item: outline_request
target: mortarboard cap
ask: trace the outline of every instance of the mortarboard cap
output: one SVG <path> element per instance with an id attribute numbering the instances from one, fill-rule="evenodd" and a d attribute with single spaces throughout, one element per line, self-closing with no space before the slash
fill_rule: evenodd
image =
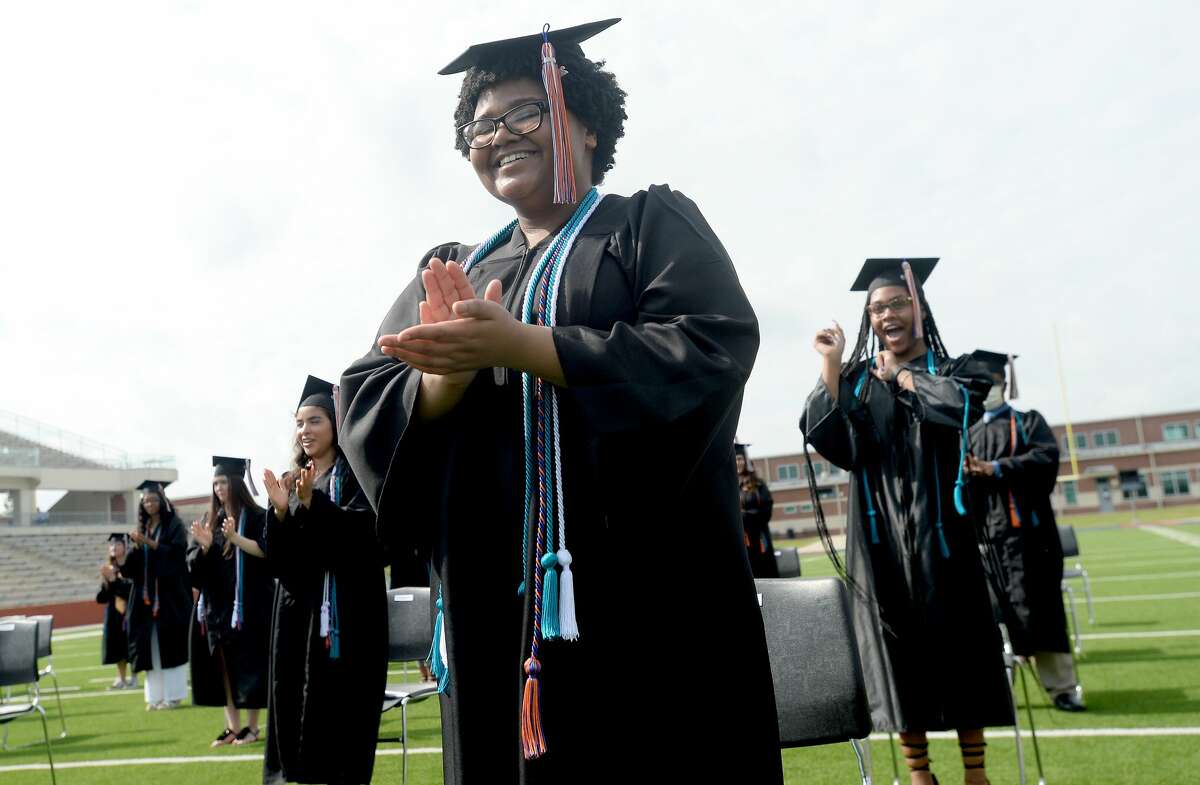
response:
<path id="1" fill-rule="evenodd" d="M 882 286 L 907 286 L 903 268 L 904 261 L 909 264 L 917 281 L 922 285 L 927 280 L 939 258 L 872 258 L 865 261 L 850 290 L 871 292 Z"/>
<path id="2" fill-rule="evenodd" d="M 258 493 L 250 473 L 251 460 L 240 458 L 221 456 L 213 456 L 214 476 L 239 477 L 246 481 L 252 494 L 257 495 Z"/>
<path id="3" fill-rule="evenodd" d="M 748 457 L 746 448 L 752 445 L 749 443 L 734 442 L 734 449 L 735 455 L 739 455 L 743 457 Z"/>
<path id="4" fill-rule="evenodd" d="M 127 543 L 127 533 L 121 532 L 114 532 L 109 534 L 106 541 L 109 542 L 116 542 Z"/>
<path id="5" fill-rule="evenodd" d="M 1008 398 L 1013 399 L 1018 397 L 1018 393 L 1015 374 L 1015 361 L 1019 355 L 1002 353 L 977 349 L 971 353 L 971 358 L 984 365 L 994 374 L 1007 375 L 1008 387 Z"/>
<path id="6" fill-rule="evenodd" d="M 308 375 L 297 409 L 304 406 L 319 406 L 327 411 L 331 416 L 335 413 L 334 398 L 334 384 L 314 376 Z"/>
<path id="7" fill-rule="evenodd" d="M 543 43 L 543 33 L 528 35 L 472 45 L 460 55 L 438 72 L 441 75 L 450 75 L 462 72 L 508 54 L 526 52 L 537 53 Z M 619 17 L 546 32 L 545 39 L 554 46 L 559 53 L 567 53 L 584 56 L 580 44 L 619 22 Z"/>
<path id="8" fill-rule="evenodd" d="M 145 480 L 136 487 L 136 489 L 141 491 L 154 490 L 161 492 L 172 482 L 170 481 Z"/>

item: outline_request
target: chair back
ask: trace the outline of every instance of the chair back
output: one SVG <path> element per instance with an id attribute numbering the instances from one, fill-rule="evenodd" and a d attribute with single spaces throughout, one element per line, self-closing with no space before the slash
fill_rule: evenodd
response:
<path id="1" fill-rule="evenodd" d="M 432 644 L 432 633 L 430 591 L 428 587 L 406 587 L 388 590 L 389 661 L 412 661 L 426 659 Z"/>
<path id="2" fill-rule="evenodd" d="M 872 727 L 865 684 L 852 622 L 850 603 L 845 586 L 836 578 L 811 579 L 757 579 L 757 584 L 775 692 L 781 747 L 796 747 L 840 742 L 867 737 Z"/>
<path id="3" fill-rule="evenodd" d="M 53 615 L 34 615 L 26 617 L 30 620 L 37 622 L 39 630 L 38 635 L 38 657 L 43 658 L 51 656 L 52 652 Z"/>
<path id="4" fill-rule="evenodd" d="M 798 547 L 789 547 L 774 551 L 775 558 L 780 578 L 796 578 L 801 576 L 801 565 Z"/>
<path id="5" fill-rule="evenodd" d="M 38 650 L 39 626 L 37 622 L 30 620 L 9 619 L 0 622 L 0 687 L 6 687 L 34 683 L 38 682 Z"/>
<path id="6" fill-rule="evenodd" d="M 1073 526 L 1059 524 L 1058 531 L 1064 558 L 1079 557 L 1080 553 L 1075 531 Z"/>

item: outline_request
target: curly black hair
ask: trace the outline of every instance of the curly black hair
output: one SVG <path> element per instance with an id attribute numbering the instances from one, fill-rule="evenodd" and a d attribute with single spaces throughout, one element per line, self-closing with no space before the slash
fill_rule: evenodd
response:
<path id="1" fill-rule="evenodd" d="M 560 52 L 557 57 L 559 63 L 567 72 L 563 79 L 563 91 L 567 107 L 597 138 L 597 146 L 593 153 L 592 166 L 592 182 L 598 185 L 602 182 L 606 173 L 613 168 L 617 140 L 624 135 L 626 92 L 621 89 L 612 73 L 603 69 L 604 61 L 594 62 L 572 52 Z M 455 129 L 473 120 L 479 96 L 494 84 L 518 78 L 531 78 L 541 84 L 541 56 L 539 50 L 533 49 L 527 54 L 513 54 L 496 58 L 486 65 L 471 68 L 464 78 L 454 116 Z M 459 133 L 455 132 L 455 146 L 466 158 L 470 150 Z"/>

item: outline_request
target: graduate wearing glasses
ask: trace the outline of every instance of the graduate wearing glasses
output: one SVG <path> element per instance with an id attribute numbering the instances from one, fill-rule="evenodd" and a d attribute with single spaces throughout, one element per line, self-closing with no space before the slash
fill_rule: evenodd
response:
<path id="1" fill-rule="evenodd" d="M 922 288 L 937 259 L 868 259 L 851 289 L 868 293 L 855 345 L 845 358 L 846 336 L 838 324 L 817 333 L 813 346 L 822 359 L 820 380 L 808 398 L 800 426 L 807 441 L 823 456 L 851 474 L 844 570 L 855 590 L 855 625 L 876 730 L 899 732 L 913 785 L 931 785 L 926 731 L 957 729 L 968 783 L 985 783 L 983 727 L 1012 724 L 1012 709 L 1002 656 L 1002 641 L 993 616 L 966 490 L 965 460 L 969 425 L 980 417 L 991 381 L 986 369 L 967 358 L 948 355 Z M 810 464 L 809 478 L 818 524 L 840 571 L 841 567 L 824 526 Z"/>
<path id="2" fill-rule="evenodd" d="M 442 693 L 444 775 L 447 783 L 718 781 L 777 784 L 782 779 L 772 685 L 761 618 L 742 540 L 732 447 L 743 391 L 758 349 L 758 325 L 726 251 L 693 202 L 663 185 L 625 197 L 597 193 L 624 130 L 624 94 L 612 74 L 584 56 L 580 44 L 615 20 L 471 47 L 441 72 L 465 74 L 455 115 L 457 146 L 489 195 L 512 207 L 515 219 L 477 244 L 448 243 L 427 251 L 413 280 L 386 315 L 373 348 L 342 375 L 342 447 L 376 510 L 382 538 L 397 552 L 415 542 L 433 559 L 436 637 L 430 659 Z M 700 685 L 711 679 L 706 650 L 716 618 L 740 650 L 738 686 L 723 696 L 721 742 L 697 756 L 690 744 L 713 735 L 713 707 Z M 650 443 L 658 459 L 650 474 L 640 459 Z M 473 195 L 464 193 L 457 211 L 469 211 Z"/>

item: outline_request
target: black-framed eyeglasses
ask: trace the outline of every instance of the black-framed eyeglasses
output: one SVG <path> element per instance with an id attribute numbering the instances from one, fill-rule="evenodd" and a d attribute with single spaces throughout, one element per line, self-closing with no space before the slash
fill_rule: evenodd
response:
<path id="1" fill-rule="evenodd" d="M 902 313 L 908 309 L 912 303 L 912 297 L 905 295 L 901 295 L 885 302 L 878 302 L 867 305 L 866 310 L 874 317 L 878 318 L 883 316 L 890 310 L 895 313 Z"/>
<path id="2" fill-rule="evenodd" d="M 480 118 L 460 126 L 457 131 L 470 149 L 482 149 L 492 144 L 499 125 L 503 124 L 514 135 L 526 135 L 538 129 L 548 108 L 546 101 L 535 101 L 516 106 L 496 118 Z"/>

